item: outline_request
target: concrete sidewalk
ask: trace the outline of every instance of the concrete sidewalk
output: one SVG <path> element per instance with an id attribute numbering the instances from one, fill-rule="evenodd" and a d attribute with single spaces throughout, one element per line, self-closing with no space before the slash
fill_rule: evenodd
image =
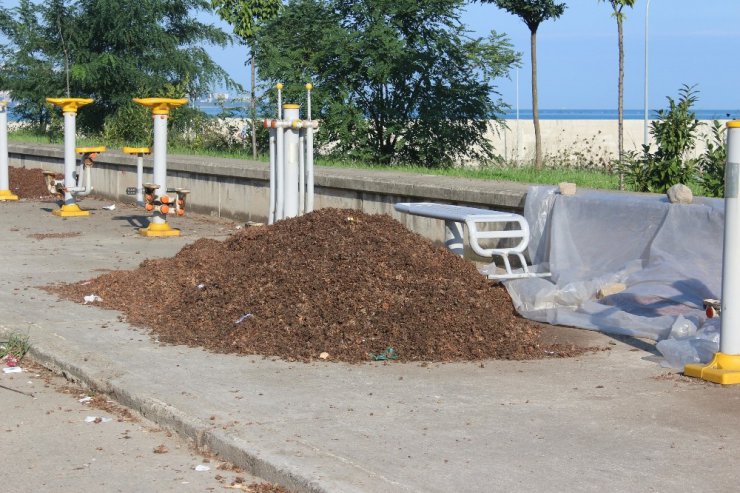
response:
<path id="1" fill-rule="evenodd" d="M 0 282 L 0 330 L 30 333 L 35 359 L 118 399 L 162 426 L 169 427 L 265 479 L 302 492 L 400 492 L 501 491 L 524 487 L 539 491 L 689 491 L 732 490 L 740 476 L 733 460 L 740 450 L 740 388 L 718 386 L 684 378 L 660 367 L 650 344 L 634 340 L 616 340 L 600 334 L 570 329 L 553 329 L 552 336 L 610 349 L 575 358 L 517 362 L 497 361 L 451 364 L 382 364 L 292 363 L 255 356 L 221 355 L 185 347 L 160 345 L 142 331 L 119 321 L 119 313 L 60 300 L 36 287 L 52 283 L 88 279 L 108 270 L 135 268 L 144 258 L 174 255 L 183 245 L 200 237 L 226 237 L 235 225 L 191 216 L 172 221 L 184 231 L 182 238 L 148 239 L 135 234 L 140 210 L 119 206 L 114 212 L 99 208 L 106 204 L 87 199 L 81 205 L 94 213 L 88 218 L 59 219 L 49 213 L 55 204 L 38 202 L 0 203 L 0 253 L 4 267 Z M 76 232 L 80 235 L 38 240 L 28 235 Z"/>

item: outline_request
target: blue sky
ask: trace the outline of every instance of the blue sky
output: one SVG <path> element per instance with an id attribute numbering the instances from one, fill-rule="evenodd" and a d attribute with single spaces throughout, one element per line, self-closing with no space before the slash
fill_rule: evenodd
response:
<path id="1" fill-rule="evenodd" d="M 697 84 L 700 92 L 697 108 L 733 110 L 740 109 L 740 65 L 737 61 L 740 51 L 740 31 L 736 25 L 740 19 L 740 0 L 651 0 L 649 20 L 649 104 L 651 108 L 665 107 L 666 96 L 675 96 L 682 84 Z M 607 3 L 596 0 L 563 0 L 569 6 L 560 20 L 543 22 L 538 32 L 539 101 L 541 109 L 615 109 L 617 105 L 617 45 L 616 22 Z M 531 108 L 530 91 L 529 31 L 521 20 L 489 4 L 474 3 L 467 6 L 462 19 L 475 35 L 485 35 L 492 29 L 508 35 L 515 48 L 523 54 L 523 63 L 518 72 L 519 104 L 520 109 Z M 625 108 L 630 109 L 643 109 L 644 87 L 644 40 L 646 0 L 637 0 L 635 8 L 626 10 L 625 31 Z M 235 45 L 224 49 L 210 47 L 211 56 L 244 86 L 248 83 L 248 71 L 245 65 L 246 51 L 243 46 Z M 504 100 L 514 108 L 516 104 L 517 77 L 514 71 L 509 79 L 495 81 Z M 203 14 L 201 18 L 230 29 L 214 15 Z M 1 3 L 9 7 L 17 5 L 17 0 L 6 0 Z"/>
<path id="2" fill-rule="evenodd" d="M 698 84 L 699 96 L 698 109 L 740 109 L 740 30 L 736 27 L 740 17 L 740 0 L 651 0 L 649 12 L 649 104 L 652 109 L 666 106 L 666 95 L 675 97 L 682 84 Z M 617 107 L 617 28 L 609 4 L 594 0 L 564 0 L 569 7 L 560 19 L 543 23 L 538 30 L 538 82 L 540 109 L 608 109 Z M 529 31 L 521 20 L 489 4 L 469 4 L 462 19 L 474 33 L 485 35 L 492 29 L 507 34 L 517 50 L 523 53 L 523 63 L 519 73 L 519 108 L 531 108 L 529 44 Z M 643 109 L 644 91 L 644 40 L 646 0 L 637 0 L 635 8 L 626 10 L 625 33 L 625 107 L 629 109 Z M 248 75 L 244 66 L 245 52 L 243 47 L 235 46 L 224 50 L 211 50 L 212 56 L 237 80 L 246 84 Z M 511 80 L 501 79 L 496 83 L 504 100 L 514 108 L 516 99 L 516 73 L 511 73 Z"/>

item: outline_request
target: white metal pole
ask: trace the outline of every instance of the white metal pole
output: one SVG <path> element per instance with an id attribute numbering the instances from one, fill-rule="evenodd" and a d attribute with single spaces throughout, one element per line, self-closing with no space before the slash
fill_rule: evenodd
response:
<path id="1" fill-rule="evenodd" d="M 166 179 L 167 175 L 166 165 L 167 159 L 167 129 L 168 115 L 164 114 L 155 114 L 153 115 L 154 129 L 153 158 L 153 183 L 160 186 L 155 193 L 158 197 L 167 193 Z M 166 223 L 166 217 L 159 212 L 155 211 L 152 218 L 152 224 L 162 224 Z"/>
<path id="2" fill-rule="evenodd" d="M 284 190 L 284 215 L 286 218 L 299 216 L 299 130 L 291 125 L 292 122 L 300 120 L 300 107 L 296 104 L 283 104 L 283 111 L 284 120 L 289 127 L 285 129 L 284 142 L 284 169 L 285 173 L 283 178 Z"/>
<path id="3" fill-rule="evenodd" d="M 269 158 L 270 162 L 269 167 L 269 197 L 268 220 L 268 224 L 273 224 L 275 221 L 276 182 L 275 184 L 276 176 L 276 129 L 270 127 L 269 132 Z"/>
<path id="4" fill-rule="evenodd" d="M 644 145 L 647 146 L 649 142 L 648 125 L 648 79 L 649 75 L 648 54 L 648 45 L 649 23 L 649 14 L 650 0 L 647 0 L 646 5 L 645 21 L 644 60 L 645 65 L 644 68 Z"/>
<path id="5" fill-rule="evenodd" d="M 723 263 L 722 280 L 720 353 L 740 356 L 740 304 L 738 300 L 740 296 L 740 201 L 739 197 L 740 185 L 740 121 L 736 120 L 727 124 L 727 160 L 725 168 L 725 209 Z"/>
<path id="6" fill-rule="evenodd" d="M 298 198 L 299 206 L 299 214 L 303 214 L 306 212 L 305 203 L 306 179 L 305 174 L 305 129 L 299 129 L 299 149 L 298 153 L 299 159 L 299 194 Z"/>
<path id="7" fill-rule="evenodd" d="M 8 120 L 7 117 L 7 103 L 3 101 L 0 104 L 0 194 L 4 191 L 9 191 L 9 169 L 8 154 L 7 131 Z"/>
<path id="8" fill-rule="evenodd" d="M 306 201 L 305 208 L 307 213 L 312 212 L 314 208 L 314 164 L 313 145 L 314 147 L 312 116 L 311 93 L 313 86 L 311 83 L 306 84 L 307 94 L 307 119 L 309 123 L 305 133 L 306 157 Z"/>
<path id="9" fill-rule="evenodd" d="M 74 175 L 76 164 L 76 155 L 75 151 L 76 141 L 76 111 L 64 111 L 64 184 L 65 188 L 72 188 L 77 186 Z M 75 201 L 73 195 L 68 191 L 64 191 L 64 205 L 74 205 Z"/>
<path id="10" fill-rule="evenodd" d="M 136 201 L 137 205 L 142 206 L 144 205 L 143 184 L 143 153 L 137 153 L 137 182 Z"/>
<path id="11" fill-rule="evenodd" d="M 284 158 L 284 130 L 282 126 L 278 125 L 276 129 L 276 210 L 275 221 L 284 219 L 284 199 L 285 195 L 284 178 L 285 173 Z M 281 120 L 277 122 L 280 124 Z"/>

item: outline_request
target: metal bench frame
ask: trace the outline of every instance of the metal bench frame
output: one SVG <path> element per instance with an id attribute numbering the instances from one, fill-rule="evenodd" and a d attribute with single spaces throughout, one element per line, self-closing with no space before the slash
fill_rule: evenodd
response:
<path id="1" fill-rule="evenodd" d="M 446 204 L 423 202 L 421 203 L 395 203 L 395 210 L 408 214 L 444 220 L 445 224 L 445 244 L 450 251 L 459 256 L 463 256 L 464 250 L 462 224 L 468 228 L 468 240 L 471 248 L 477 255 L 493 260 L 497 256 L 502 258 L 506 274 L 489 274 L 487 278 L 500 280 L 533 277 L 545 277 L 551 274 L 536 273 L 529 270 L 523 254 L 529 244 L 530 232 L 528 223 L 524 217 L 519 214 Z M 493 239 L 519 239 L 518 243 L 514 247 L 498 248 L 484 248 L 479 241 Z M 486 231 L 481 231 L 481 226 L 490 224 L 504 225 L 508 224 L 517 225 L 518 229 Z M 522 267 L 522 272 L 513 272 L 508 255 L 513 255 L 518 258 Z"/>

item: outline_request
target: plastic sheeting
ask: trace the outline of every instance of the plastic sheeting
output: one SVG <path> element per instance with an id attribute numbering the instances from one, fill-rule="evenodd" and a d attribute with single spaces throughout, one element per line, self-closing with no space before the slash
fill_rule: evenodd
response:
<path id="1" fill-rule="evenodd" d="M 507 281 L 506 286 L 519 313 L 527 318 L 544 322 L 661 340 L 673 335 L 675 340 L 697 339 L 706 320 L 702 301 L 707 298 L 720 298 L 724 217 L 722 200 L 697 198 L 692 205 L 671 204 L 665 196 L 594 191 L 580 191 L 574 196 L 560 195 L 555 187 L 531 187 L 527 197 L 524 214 L 530 224 L 531 240 L 528 254 L 537 271 L 551 271 L 552 278 L 532 278 Z M 613 283 L 622 283 L 627 287 L 621 292 L 597 299 L 600 289 Z M 690 322 L 694 329 L 687 332 L 675 328 L 687 326 L 683 322 Z M 712 354 L 703 343 L 699 358 Z M 710 334 L 701 340 L 708 341 L 717 339 Z M 674 366 L 682 364 L 668 358 Z"/>

